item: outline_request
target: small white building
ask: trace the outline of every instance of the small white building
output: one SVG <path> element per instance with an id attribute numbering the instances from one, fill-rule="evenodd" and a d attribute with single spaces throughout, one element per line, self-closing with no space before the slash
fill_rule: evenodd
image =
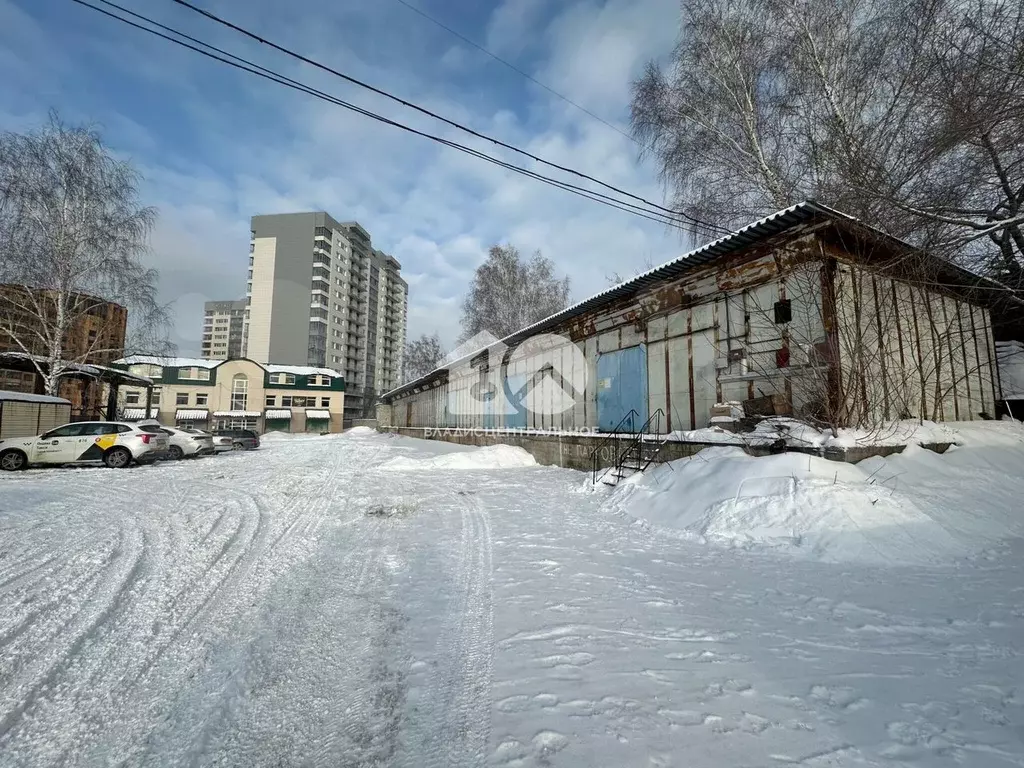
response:
<path id="1" fill-rule="evenodd" d="M 20 392 L 0 391 L 0 440 L 18 437 L 29 437 L 39 435 L 53 428 L 71 422 L 71 402 L 64 398 Z"/>

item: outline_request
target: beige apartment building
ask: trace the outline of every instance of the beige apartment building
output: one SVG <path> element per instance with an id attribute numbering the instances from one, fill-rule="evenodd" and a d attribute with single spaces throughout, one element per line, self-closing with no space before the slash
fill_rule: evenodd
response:
<path id="1" fill-rule="evenodd" d="M 324 433 L 341 431 L 345 401 L 345 379 L 339 372 L 317 367 L 261 364 L 248 359 L 220 360 L 134 356 L 117 361 L 115 365 L 135 374 L 148 377 L 154 382 L 151 396 L 146 388 L 121 388 L 118 393 L 118 416 L 127 421 L 155 418 L 165 425 L 188 425 L 203 429 L 245 428 L 262 433 L 271 431 Z"/>

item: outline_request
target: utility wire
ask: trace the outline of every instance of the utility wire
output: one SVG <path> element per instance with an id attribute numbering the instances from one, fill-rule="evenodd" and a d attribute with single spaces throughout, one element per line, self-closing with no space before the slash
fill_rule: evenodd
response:
<path id="1" fill-rule="evenodd" d="M 609 122 L 535 78 L 512 63 L 501 57 L 430 15 L 420 8 L 405 0 L 395 0 L 399 3 L 430 22 L 443 29 L 467 44 L 495 60 L 551 94 L 615 131 L 632 142 L 637 143 L 635 138 L 615 125 Z"/>
<path id="2" fill-rule="evenodd" d="M 718 225 L 703 221 L 685 213 L 673 210 L 571 168 L 545 160 L 520 148 L 479 132 L 418 105 L 344 73 L 264 38 L 232 22 L 222 18 L 185 0 L 170 0 L 175 3 L 262 44 L 266 45 L 295 59 L 341 78 L 347 81 L 476 137 L 524 156 L 534 161 L 597 184 L 616 193 L 639 201 L 676 219 L 682 219 L 695 229 L 700 228 L 712 233 L 727 234 L 729 230 Z"/>
<path id="3" fill-rule="evenodd" d="M 184 39 L 178 39 L 120 16 L 83 0 L 71 0 L 77 4 L 225 64 L 342 107 L 383 123 L 431 140 L 520 174 L 616 209 L 683 230 L 687 229 L 663 214 L 645 209 L 635 204 L 549 177 L 510 163 L 456 142 L 418 130 L 365 109 L 225 51 L 125 8 L 107 0 L 97 0 L 106 5 Z"/>

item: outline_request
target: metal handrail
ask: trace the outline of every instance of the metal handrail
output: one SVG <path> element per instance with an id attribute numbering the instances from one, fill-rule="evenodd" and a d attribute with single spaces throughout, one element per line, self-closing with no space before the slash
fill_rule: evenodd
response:
<path id="1" fill-rule="evenodd" d="M 633 417 L 639 418 L 639 413 L 634 409 L 630 409 L 622 418 L 612 431 L 594 450 L 591 455 L 593 476 L 593 481 L 596 482 L 598 468 L 597 464 L 599 459 L 601 449 L 610 441 L 614 439 L 613 435 L 622 434 L 621 428 L 628 418 L 632 424 Z M 631 428 L 630 434 L 636 434 Z"/>
<path id="2" fill-rule="evenodd" d="M 647 466 L 641 466 L 642 462 L 642 449 L 645 443 L 645 438 L 652 423 L 657 419 L 657 431 L 651 434 L 661 434 L 661 420 L 666 417 L 663 409 L 658 408 L 648 419 L 641 428 L 634 439 L 619 456 L 616 462 L 616 471 L 620 473 L 624 464 L 625 458 L 633 449 L 640 448 L 637 459 L 637 467 L 638 471 L 643 471 Z"/>

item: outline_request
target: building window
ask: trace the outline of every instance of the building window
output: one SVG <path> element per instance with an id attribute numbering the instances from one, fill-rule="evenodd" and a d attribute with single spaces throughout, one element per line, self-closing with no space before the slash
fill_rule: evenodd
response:
<path id="1" fill-rule="evenodd" d="M 155 406 L 160 404 L 161 393 L 161 389 L 158 387 L 154 387 L 152 390 L 151 404 Z"/>
<path id="2" fill-rule="evenodd" d="M 292 407 L 302 408 L 306 407 L 307 403 L 307 398 L 303 397 L 295 396 L 292 399 Z M 312 398 L 309 399 L 312 400 Z"/>
<path id="3" fill-rule="evenodd" d="M 135 405 L 140 403 L 140 393 L 137 391 L 127 391 L 125 397 L 125 403 L 131 405 Z"/>
<path id="4" fill-rule="evenodd" d="M 208 393 L 196 393 L 196 406 L 206 406 L 208 403 Z"/>
<path id="5" fill-rule="evenodd" d="M 207 381 L 211 378 L 209 369 L 197 367 L 186 367 L 178 370 L 178 380 L 196 380 Z M 213 339 L 224 338 L 224 335 L 220 335 L 214 334 Z"/>
<path id="6" fill-rule="evenodd" d="M 189 393 L 185 392 L 180 392 L 176 394 L 176 405 L 181 406 L 187 406 L 189 403 Z"/>
<path id="7" fill-rule="evenodd" d="M 282 396 L 281 401 L 281 405 L 284 407 L 292 407 L 292 396 Z"/>
<path id="8" fill-rule="evenodd" d="M 239 373 L 234 376 L 232 382 L 231 404 L 230 409 L 233 411 L 245 411 L 247 407 L 247 400 L 248 380 L 246 375 Z"/>
<path id="9" fill-rule="evenodd" d="M 158 379 L 162 377 L 162 367 L 157 365 L 143 364 L 129 366 L 129 373 L 150 377 L 148 378 Z"/>
<path id="10" fill-rule="evenodd" d="M 331 403 L 331 397 L 322 397 L 320 401 L 321 408 L 329 408 Z"/>
<path id="11" fill-rule="evenodd" d="M 309 386 L 330 386 L 330 377 L 325 375 L 315 375 L 308 377 L 307 381 Z"/>
<path id="12" fill-rule="evenodd" d="M 276 404 L 276 395 L 267 395 L 265 399 L 265 407 L 274 407 Z"/>
<path id="13" fill-rule="evenodd" d="M 295 385 L 295 375 L 290 373 L 271 373 L 269 379 L 271 384 L 286 385 Z"/>
<path id="14" fill-rule="evenodd" d="M 254 258 L 255 257 L 251 256 L 249 258 L 249 266 L 253 266 L 254 264 Z"/>

